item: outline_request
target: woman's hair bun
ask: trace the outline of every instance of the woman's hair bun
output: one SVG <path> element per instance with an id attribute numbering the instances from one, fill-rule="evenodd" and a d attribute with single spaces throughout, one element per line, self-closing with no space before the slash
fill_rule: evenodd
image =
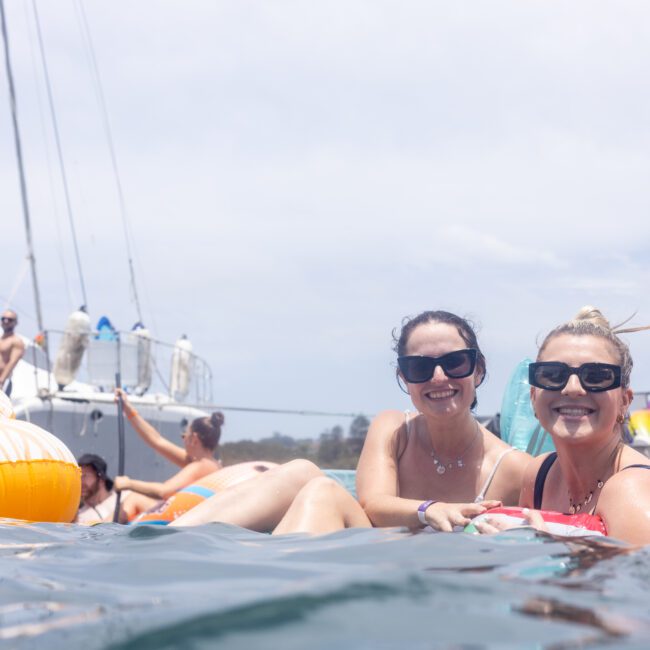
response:
<path id="1" fill-rule="evenodd" d="M 595 307 L 590 305 L 586 305 L 580 309 L 574 318 L 572 322 L 582 322 L 586 321 L 609 330 L 612 329 L 609 322 L 605 317 L 600 310 Z"/>
<path id="2" fill-rule="evenodd" d="M 213 426 L 218 427 L 222 426 L 224 423 L 225 419 L 223 413 L 219 412 L 213 412 L 210 417 L 210 421 Z"/>

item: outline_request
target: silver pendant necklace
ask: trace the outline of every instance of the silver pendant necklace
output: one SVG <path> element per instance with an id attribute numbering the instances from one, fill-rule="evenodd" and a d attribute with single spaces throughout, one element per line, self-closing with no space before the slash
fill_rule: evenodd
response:
<path id="1" fill-rule="evenodd" d="M 601 489 L 604 485 L 604 481 L 598 478 L 596 485 L 582 501 L 577 503 L 574 503 L 572 498 L 569 493 L 569 501 L 570 505 L 569 510 L 569 514 L 574 515 L 579 513 L 582 509 L 584 507 L 591 503 L 595 491 Z"/>
<path id="2" fill-rule="evenodd" d="M 447 470 L 456 469 L 461 469 L 465 466 L 463 460 L 465 456 L 473 446 L 478 438 L 480 433 L 480 428 L 475 419 L 476 427 L 476 432 L 469 444 L 459 456 L 453 461 L 447 462 L 443 461 L 437 456 L 432 444 L 430 454 L 433 460 L 436 471 L 439 475 L 446 474 Z"/>

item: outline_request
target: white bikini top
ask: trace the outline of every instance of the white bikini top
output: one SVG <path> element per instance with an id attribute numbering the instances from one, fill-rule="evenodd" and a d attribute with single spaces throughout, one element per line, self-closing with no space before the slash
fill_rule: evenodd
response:
<path id="1" fill-rule="evenodd" d="M 495 463 L 479 493 L 474 500 L 474 503 L 478 503 L 484 500 L 486 494 L 502 461 L 505 456 L 514 450 L 512 447 L 505 450 L 500 454 Z M 410 434 L 411 426 L 410 427 L 411 421 L 415 418 L 409 418 L 410 414 L 410 411 L 405 411 L 405 418 L 407 441 Z M 414 417 L 418 417 L 416 413 Z"/>

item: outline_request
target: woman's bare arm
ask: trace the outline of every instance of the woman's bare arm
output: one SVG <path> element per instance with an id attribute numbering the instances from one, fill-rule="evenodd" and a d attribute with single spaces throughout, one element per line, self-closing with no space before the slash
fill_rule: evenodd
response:
<path id="1" fill-rule="evenodd" d="M 152 482 L 133 479 L 127 476 L 117 476 L 114 481 L 115 489 L 119 491 L 126 490 L 131 490 L 158 499 L 165 499 L 187 486 L 206 476 L 205 464 L 199 461 L 190 463 L 165 482 Z"/>
<path id="2" fill-rule="evenodd" d="M 184 448 L 171 442 L 162 436 L 154 427 L 138 414 L 137 410 L 130 403 L 127 396 L 121 389 L 116 389 L 116 399 L 121 395 L 123 403 L 124 412 L 127 418 L 133 427 L 143 440 L 158 453 L 171 462 L 183 468 L 188 462 L 187 454 Z"/>
<path id="3" fill-rule="evenodd" d="M 391 526 L 405 526 L 418 529 L 422 525 L 418 517 L 418 508 L 423 500 L 403 498 L 399 496 L 398 483 L 398 458 L 401 436 L 405 435 L 404 414 L 398 411 L 386 411 L 379 414 L 373 421 L 369 429 L 357 469 L 357 493 L 361 504 L 374 526 L 386 527 Z M 438 502 L 428 508 L 425 515 L 428 523 L 438 530 L 451 531 L 454 526 L 467 524 L 470 518 L 484 512 L 487 507 L 495 507 L 499 502 L 484 502 L 484 504 L 450 503 Z"/>

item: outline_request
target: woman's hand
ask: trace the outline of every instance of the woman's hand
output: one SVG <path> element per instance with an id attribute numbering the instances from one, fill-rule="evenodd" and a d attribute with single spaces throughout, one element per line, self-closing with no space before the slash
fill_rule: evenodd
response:
<path id="1" fill-rule="evenodd" d="M 123 475 L 125 476 L 116 476 L 114 479 L 114 484 L 113 486 L 115 490 L 119 492 L 125 490 L 129 489 L 130 485 L 130 477 Z"/>
<path id="2" fill-rule="evenodd" d="M 130 419 L 137 412 L 130 403 L 128 399 L 127 395 L 121 388 L 115 388 L 115 402 L 117 402 L 121 399 L 125 416 Z"/>
<path id="3" fill-rule="evenodd" d="M 495 534 L 507 530 L 520 527 L 523 525 L 530 526 L 536 529 L 544 532 L 548 532 L 546 524 L 542 517 L 540 511 L 523 508 L 522 512 L 523 518 L 523 523 L 517 524 L 513 523 L 509 518 L 503 515 L 497 514 L 492 515 L 474 524 L 476 529 L 479 534 Z"/>
<path id="4" fill-rule="evenodd" d="M 470 523 L 471 518 L 482 514 L 488 510 L 502 505 L 500 501 L 492 500 L 478 503 L 451 503 L 437 502 L 428 507 L 425 513 L 425 517 L 428 525 L 435 530 L 445 532 L 452 532 L 455 526 L 465 526 Z"/>

